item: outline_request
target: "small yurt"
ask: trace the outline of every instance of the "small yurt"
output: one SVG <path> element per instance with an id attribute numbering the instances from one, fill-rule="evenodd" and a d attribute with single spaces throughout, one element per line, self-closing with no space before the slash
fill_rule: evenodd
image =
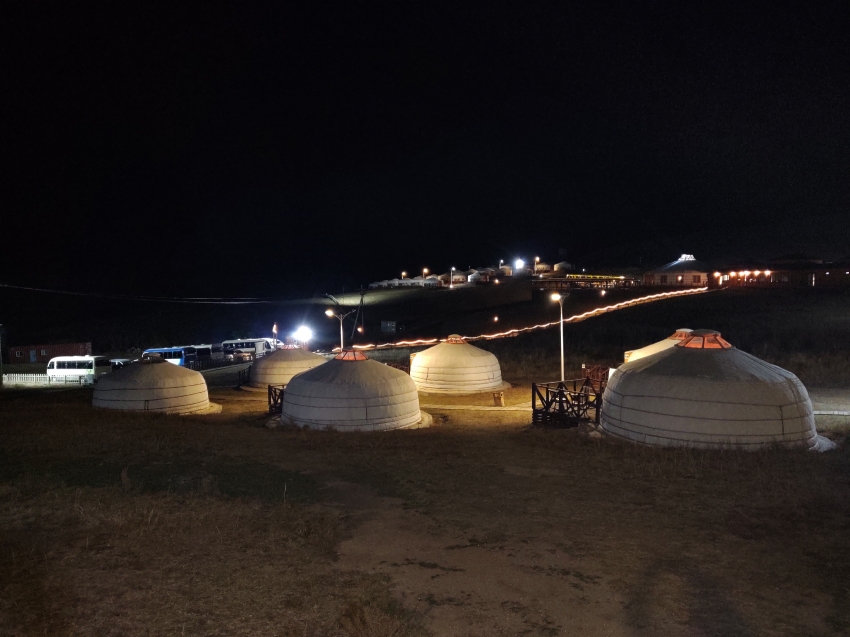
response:
<path id="1" fill-rule="evenodd" d="M 639 349 L 624 352 L 624 362 L 634 361 L 674 346 L 686 338 L 691 335 L 692 329 L 680 328 L 667 338 Z"/>
<path id="2" fill-rule="evenodd" d="M 614 371 L 604 392 L 600 426 L 603 432 L 613 437 L 653 446 L 729 447 L 751 449 L 772 445 L 812 447 L 818 443 L 811 401 L 804 386 L 794 374 L 735 348 L 714 331 L 697 329 L 674 346 L 637 360 L 631 360 Z"/>
<path id="3" fill-rule="evenodd" d="M 291 380 L 284 393 L 280 423 L 319 429 L 332 428 L 341 431 L 380 431 L 419 426 L 422 419 L 416 386 L 408 374 L 366 357 L 361 351 L 344 350 L 332 360 L 298 375 Z"/>
<path id="4" fill-rule="evenodd" d="M 461 336 L 453 334 L 444 342 L 416 354 L 411 360 L 410 375 L 418 389 L 423 392 L 449 394 L 465 394 L 498 390 L 507 386 L 502 380 L 500 366 L 497 358 L 491 353 L 465 342 Z"/>
<path id="5" fill-rule="evenodd" d="M 284 385 L 289 383 L 293 376 L 313 368 L 326 362 L 326 358 L 300 348 L 284 348 L 258 359 L 253 363 L 250 369 L 248 384 L 253 387 L 266 388 L 270 385 Z"/>
<path id="6" fill-rule="evenodd" d="M 95 386 L 92 403 L 94 407 L 119 410 L 142 411 L 172 414 L 187 414 L 208 411 L 210 406 L 206 381 L 199 372 L 168 363 L 158 358 L 143 360 L 102 376 Z"/>

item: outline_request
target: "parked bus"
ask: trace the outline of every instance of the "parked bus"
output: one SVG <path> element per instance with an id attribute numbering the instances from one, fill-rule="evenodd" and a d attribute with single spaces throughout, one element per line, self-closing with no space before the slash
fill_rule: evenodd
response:
<path id="1" fill-rule="evenodd" d="M 143 357 L 153 354 L 158 354 L 161 358 L 170 363 L 180 366 L 187 367 L 198 361 L 198 356 L 195 347 L 189 346 L 174 346 L 176 347 L 158 348 L 152 348 L 146 349 L 143 353 Z"/>
<path id="2" fill-rule="evenodd" d="M 212 360 L 221 360 L 224 358 L 223 349 L 221 344 L 203 344 L 191 346 L 195 348 L 199 361 Z"/>
<path id="3" fill-rule="evenodd" d="M 272 352 L 275 348 L 273 339 L 267 338 L 251 338 L 247 339 L 234 339 L 223 341 L 222 346 L 224 357 L 234 360 L 240 359 L 245 360 L 251 360 Z"/>
<path id="4" fill-rule="evenodd" d="M 106 357 L 85 355 L 87 356 L 61 356 L 50 359 L 47 366 L 47 375 L 50 383 L 55 379 L 70 377 L 80 379 L 84 382 L 94 382 L 99 376 L 112 371 L 112 364 Z"/>

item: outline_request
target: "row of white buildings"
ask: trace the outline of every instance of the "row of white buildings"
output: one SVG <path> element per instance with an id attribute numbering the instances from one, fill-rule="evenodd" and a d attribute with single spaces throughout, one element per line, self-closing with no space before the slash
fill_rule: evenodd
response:
<path id="1" fill-rule="evenodd" d="M 402 278 L 397 278 L 370 283 L 368 287 L 372 289 L 404 287 L 443 287 L 492 282 L 498 282 L 499 277 L 505 277 L 549 273 L 556 271 L 566 271 L 574 269 L 571 263 L 565 262 L 558 263 L 553 266 L 535 259 L 534 263 L 524 264 L 519 268 L 514 268 L 507 264 L 496 266 L 475 268 L 464 271 L 454 269 L 442 274 L 427 274 L 427 270 L 423 271 L 423 275 L 408 278 L 404 272 Z"/>

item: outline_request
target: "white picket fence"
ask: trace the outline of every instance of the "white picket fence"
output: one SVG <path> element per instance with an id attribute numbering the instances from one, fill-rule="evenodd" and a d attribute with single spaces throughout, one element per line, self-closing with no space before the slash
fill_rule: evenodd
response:
<path id="1" fill-rule="evenodd" d="M 2 385 L 8 387 L 14 386 L 19 387 L 31 387 L 76 385 L 81 386 L 89 385 L 93 384 L 93 376 L 60 376 L 50 377 L 46 374 L 2 374 Z"/>

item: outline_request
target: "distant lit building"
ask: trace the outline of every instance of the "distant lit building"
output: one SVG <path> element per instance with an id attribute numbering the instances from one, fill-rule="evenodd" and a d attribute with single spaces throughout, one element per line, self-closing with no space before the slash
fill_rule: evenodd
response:
<path id="1" fill-rule="evenodd" d="M 16 346 L 8 348 L 8 363 L 45 363 L 49 362 L 51 358 L 59 356 L 88 356 L 92 355 L 92 343 L 89 342 L 85 343 L 71 343 Z"/>
<path id="2" fill-rule="evenodd" d="M 708 265 L 695 259 L 694 255 L 682 254 L 677 260 L 650 271 L 644 274 L 644 285 L 651 287 L 703 287 L 708 285 L 709 277 L 712 272 Z"/>

